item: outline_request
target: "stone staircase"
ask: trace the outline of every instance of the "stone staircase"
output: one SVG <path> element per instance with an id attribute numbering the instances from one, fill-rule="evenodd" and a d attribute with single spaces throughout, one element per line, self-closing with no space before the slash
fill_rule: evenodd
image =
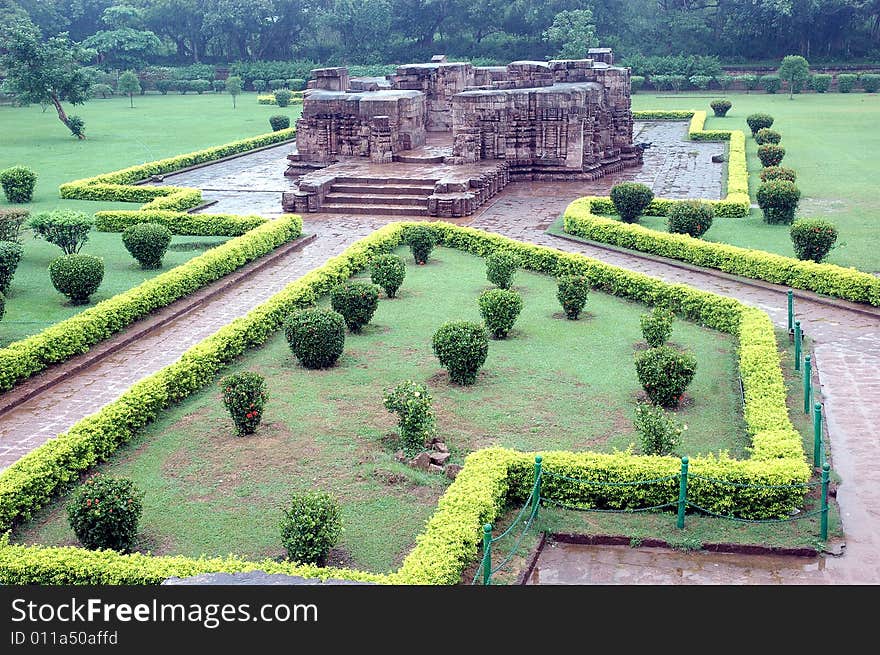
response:
<path id="1" fill-rule="evenodd" d="M 417 216 L 428 216 L 428 199 L 434 192 L 436 180 L 430 179 L 398 178 L 370 178 L 340 177 L 333 180 L 321 204 L 321 211 L 330 213 L 351 214 Z"/>

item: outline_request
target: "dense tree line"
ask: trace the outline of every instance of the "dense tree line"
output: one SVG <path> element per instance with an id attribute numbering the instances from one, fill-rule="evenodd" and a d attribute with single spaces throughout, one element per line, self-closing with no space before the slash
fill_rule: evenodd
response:
<path id="1" fill-rule="evenodd" d="M 622 56 L 687 54 L 716 55 L 727 61 L 774 59 L 796 52 L 814 61 L 855 57 L 880 58 L 880 0 L 300 0 L 0 0 L 4 20 L 25 13 L 47 38 L 66 32 L 70 39 L 94 51 L 95 63 L 123 70 L 147 64 L 175 64 L 297 59 L 326 63 L 371 63 L 422 60 L 438 51 L 462 57 L 508 61 L 514 58 L 541 58 L 574 52 L 589 41 L 612 47 Z"/>

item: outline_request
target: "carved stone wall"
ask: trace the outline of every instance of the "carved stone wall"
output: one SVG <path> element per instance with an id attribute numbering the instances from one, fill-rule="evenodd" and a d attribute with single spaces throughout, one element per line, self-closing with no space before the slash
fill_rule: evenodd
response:
<path id="1" fill-rule="evenodd" d="M 474 68 L 470 63 L 444 62 L 405 65 L 397 68 L 396 74 L 388 76 L 393 88 L 401 90 L 413 90 L 422 92 L 426 98 L 426 130 L 430 132 L 449 132 L 452 128 L 451 115 L 452 99 L 455 95 L 474 85 Z"/>

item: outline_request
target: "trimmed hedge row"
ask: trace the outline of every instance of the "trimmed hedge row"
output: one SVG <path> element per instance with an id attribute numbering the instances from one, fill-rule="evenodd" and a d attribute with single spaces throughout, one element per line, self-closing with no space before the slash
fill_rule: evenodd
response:
<path id="1" fill-rule="evenodd" d="M 96 229 L 102 232 L 123 232 L 126 228 L 139 223 L 155 223 L 165 226 L 175 235 L 199 236 L 240 236 L 260 225 L 266 223 L 267 219 L 261 216 L 253 215 L 246 216 L 231 214 L 190 214 L 185 212 L 154 210 L 111 210 L 95 212 Z"/>
<path id="2" fill-rule="evenodd" d="M 271 94 L 257 95 L 258 104 L 263 105 L 278 105 L 274 95 Z M 303 95 L 301 91 L 297 92 L 291 91 L 290 105 L 301 104 L 303 103 Z"/>
<path id="3" fill-rule="evenodd" d="M 565 211 L 563 226 L 564 232 L 590 240 L 671 258 L 704 267 L 714 268 L 725 272 L 815 292 L 851 301 L 880 306 L 880 278 L 861 271 L 832 264 L 800 260 L 759 250 L 749 249 L 731 245 L 711 242 L 681 234 L 672 234 L 599 216 L 593 212 L 605 212 L 604 199 L 585 197 L 573 201 Z"/>
<path id="4" fill-rule="evenodd" d="M 244 235 L 231 240 L 200 255 L 127 291 L 99 303 L 26 339 L 15 342 L 0 350 L 0 391 L 8 390 L 18 382 L 54 364 L 88 351 L 90 347 L 114 334 L 153 311 L 189 294 L 271 251 L 282 244 L 299 237 L 302 229 L 301 217 L 289 215 L 277 220 L 265 223 Z M 0 526 L 4 523 L 0 509 Z"/>

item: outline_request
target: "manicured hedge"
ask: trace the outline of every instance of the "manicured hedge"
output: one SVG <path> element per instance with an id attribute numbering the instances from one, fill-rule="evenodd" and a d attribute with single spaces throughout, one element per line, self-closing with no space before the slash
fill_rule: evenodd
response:
<path id="1" fill-rule="evenodd" d="M 607 209 L 603 199 L 584 197 L 571 203 L 564 214 L 564 229 L 567 233 L 590 240 L 663 256 L 705 267 L 718 269 L 730 273 L 815 292 L 848 300 L 880 306 L 880 279 L 864 272 L 831 264 L 800 260 L 763 251 L 710 242 L 685 235 L 661 232 L 638 225 L 632 225 L 595 215 Z"/>
<path id="2" fill-rule="evenodd" d="M 201 236 L 239 236 L 267 222 L 266 218 L 255 215 L 246 216 L 231 214 L 190 214 L 185 212 L 154 210 L 112 210 L 95 212 L 96 229 L 103 232 L 123 232 L 126 228 L 136 224 L 145 222 L 161 224 L 169 229 L 176 235 Z"/>

